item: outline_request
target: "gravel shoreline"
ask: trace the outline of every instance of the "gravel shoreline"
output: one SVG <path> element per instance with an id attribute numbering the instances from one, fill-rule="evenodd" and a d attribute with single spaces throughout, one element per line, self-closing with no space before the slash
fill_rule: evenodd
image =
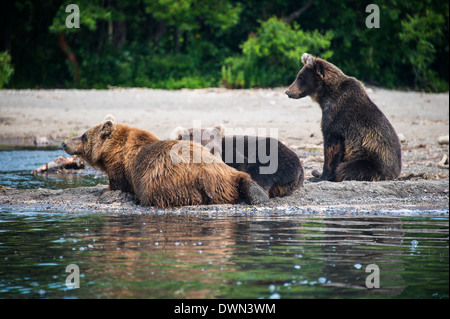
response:
<path id="1" fill-rule="evenodd" d="M 449 125 L 449 95 L 394 91 L 377 88 L 368 88 L 369 95 L 386 115 L 402 139 L 403 164 L 401 177 L 397 181 L 381 182 L 345 182 L 341 183 L 315 182 L 311 174 L 314 169 L 321 170 L 323 163 L 323 148 L 320 127 L 320 107 L 308 98 L 290 101 L 283 93 L 286 88 L 242 90 L 213 89 L 169 91 L 133 88 L 129 89 L 99 90 L 0 90 L 0 145 L 17 146 L 34 145 L 35 141 L 47 141 L 51 145 L 58 145 L 64 138 L 80 134 L 103 119 L 106 113 L 111 113 L 120 122 L 150 131 L 161 138 L 168 138 L 175 126 L 193 127 L 193 121 L 201 121 L 202 127 L 209 127 L 221 123 L 230 128 L 252 128 L 277 129 L 279 139 L 293 149 L 299 156 L 303 164 L 306 180 L 304 187 L 285 197 L 272 199 L 262 206 L 234 205 L 220 205 L 177 208 L 165 211 L 177 213 L 193 212 L 230 214 L 279 212 L 285 214 L 334 212 L 334 214 L 354 213 L 369 214 L 382 214 L 389 211 L 406 212 L 422 211 L 426 214 L 443 214 L 448 216 L 449 185 L 448 153 L 448 143 L 438 143 L 439 136 L 448 135 Z M 33 190 L 20 190 L 0 188 L 0 209 L 7 211 L 20 210 L 83 212 L 99 212 L 103 211 L 137 213 L 160 212 L 161 210 L 136 205 L 132 196 L 118 192 L 104 192 L 105 186 L 56 190 L 43 189 Z"/>
<path id="2" fill-rule="evenodd" d="M 426 180 L 421 181 L 359 182 L 344 182 L 340 183 L 324 182 L 309 182 L 289 196 L 272 199 L 268 202 L 258 206 L 242 204 L 234 205 L 187 206 L 163 210 L 158 208 L 137 205 L 134 196 L 118 191 L 106 191 L 106 185 L 59 190 L 43 189 L 24 190 L 18 189 L 0 189 L 0 209 L 7 211 L 57 211 L 83 213 L 92 212 L 141 213 L 155 213 L 164 211 L 170 213 L 201 213 L 206 211 L 222 213 L 232 215 L 246 213 L 277 213 L 290 214 L 321 213 L 334 212 L 334 214 L 380 214 L 384 212 L 389 215 L 396 214 L 416 214 L 419 210 L 421 215 L 435 214 L 448 216 L 448 180 Z"/>

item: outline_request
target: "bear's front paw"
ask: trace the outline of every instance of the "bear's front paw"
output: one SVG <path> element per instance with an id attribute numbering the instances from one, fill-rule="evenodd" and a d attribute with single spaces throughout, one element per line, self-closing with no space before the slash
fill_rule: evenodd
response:
<path id="1" fill-rule="evenodd" d="M 311 173 L 313 177 L 318 178 L 320 179 L 322 175 L 318 170 L 313 170 Z"/>
<path id="2" fill-rule="evenodd" d="M 268 201 L 269 197 L 267 193 L 259 186 L 255 184 L 254 184 L 250 186 L 247 199 L 249 204 L 252 205 L 256 205 L 264 203 Z"/>

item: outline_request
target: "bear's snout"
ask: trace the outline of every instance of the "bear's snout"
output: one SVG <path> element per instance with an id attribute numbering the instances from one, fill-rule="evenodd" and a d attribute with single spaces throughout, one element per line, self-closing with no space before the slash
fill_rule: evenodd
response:
<path id="1" fill-rule="evenodd" d="M 82 148 L 83 147 L 82 142 L 80 137 L 76 137 L 78 138 L 74 138 L 68 139 L 62 142 L 61 145 L 63 147 L 64 151 L 70 155 L 77 155 L 81 154 Z"/>
<path id="2" fill-rule="evenodd" d="M 290 97 L 290 93 L 289 90 L 286 90 L 285 93 L 288 97 Z"/>

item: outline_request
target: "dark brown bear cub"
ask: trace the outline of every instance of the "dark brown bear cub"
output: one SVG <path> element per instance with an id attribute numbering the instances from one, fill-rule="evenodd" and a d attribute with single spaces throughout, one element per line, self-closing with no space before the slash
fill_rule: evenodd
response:
<path id="1" fill-rule="evenodd" d="M 302 165 L 298 156 L 285 145 L 275 138 L 270 137 L 239 135 L 225 136 L 223 126 L 216 126 L 216 127 L 205 129 L 185 129 L 181 127 L 176 128 L 175 133 L 175 138 L 182 140 L 192 140 L 210 149 L 213 154 L 217 154 L 228 165 L 236 169 L 247 173 L 268 193 L 270 197 L 285 196 L 290 194 L 296 189 L 303 185 L 304 177 L 304 173 Z"/>
<path id="2" fill-rule="evenodd" d="M 381 111 L 369 98 L 362 84 L 354 78 L 346 76 L 339 68 L 324 60 L 305 53 L 301 58 L 304 66 L 286 92 L 289 98 L 298 99 L 309 95 L 314 101 L 318 102 L 322 110 L 322 130 L 324 142 L 324 162 L 321 180 L 336 181 L 354 180 L 365 181 L 376 181 L 396 179 L 400 175 L 401 169 L 401 148 L 398 136 L 389 121 Z"/>
<path id="3" fill-rule="evenodd" d="M 135 194 L 142 206 L 151 205 L 164 208 L 169 207 L 189 205 L 237 203 L 242 199 L 252 204 L 264 202 L 269 199 L 264 190 L 255 183 L 247 173 L 238 171 L 228 166 L 202 146 L 188 141 L 167 141 L 161 140 L 149 132 L 121 124 L 117 124 L 111 116 L 107 116 L 104 122 L 93 127 L 80 137 L 68 139 L 62 144 L 65 151 L 71 155 L 78 155 L 92 166 L 105 172 L 109 176 L 109 190 L 119 190 Z"/>

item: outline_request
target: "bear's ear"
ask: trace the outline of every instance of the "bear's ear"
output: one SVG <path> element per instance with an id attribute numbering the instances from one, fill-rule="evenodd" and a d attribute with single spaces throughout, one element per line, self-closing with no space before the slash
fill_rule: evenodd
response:
<path id="1" fill-rule="evenodd" d="M 314 57 L 311 55 L 307 53 L 304 53 L 301 58 L 303 64 L 306 65 L 308 64 L 312 66 L 314 65 Z"/>
<path id="2" fill-rule="evenodd" d="M 101 134 L 102 138 L 106 138 L 110 136 L 113 131 L 114 131 L 116 127 L 116 123 L 110 120 L 108 120 L 104 122 L 101 129 Z"/>
<path id="3" fill-rule="evenodd" d="M 170 136 L 172 140 L 182 140 L 183 138 L 183 136 L 185 136 L 189 133 L 187 129 L 183 127 L 179 126 L 172 131 L 172 132 Z"/>
<path id="4" fill-rule="evenodd" d="M 116 121 L 113 115 L 111 114 L 107 114 L 104 119 L 104 121 L 108 121 L 108 120 L 113 122 L 115 123 Z"/>
<path id="5" fill-rule="evenodd" d="M 316 71 L 319 76 L 323 79 L 325 78 L 325 67 L 323 61 L 319 60 L 316 60 L 316 63 L 314 65 Z"/>
<path id="6" fill-rule="evenodd" d="M 219 130 L 221 138 L 224 138 L 225 136 L 225 131 L 226 129 L 224 125 L 222 124 L 220 124 L 214 127 L 214 128 L 218 130 Z"/>

